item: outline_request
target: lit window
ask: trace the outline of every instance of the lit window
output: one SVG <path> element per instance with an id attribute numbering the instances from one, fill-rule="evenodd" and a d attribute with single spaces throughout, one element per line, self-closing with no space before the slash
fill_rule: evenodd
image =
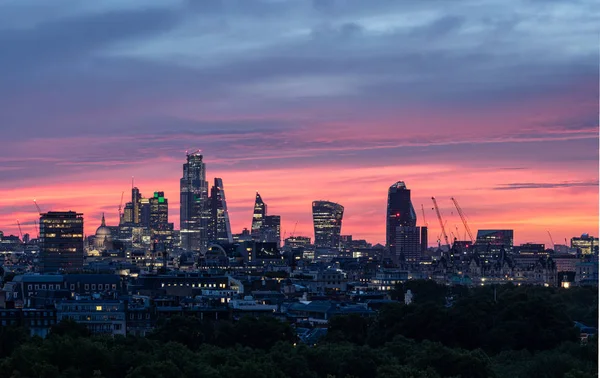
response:
<path id="1" fill-rule="evenodd" d="M 96 311 L 102 311 L 102 306 L 96 306 Z"/>

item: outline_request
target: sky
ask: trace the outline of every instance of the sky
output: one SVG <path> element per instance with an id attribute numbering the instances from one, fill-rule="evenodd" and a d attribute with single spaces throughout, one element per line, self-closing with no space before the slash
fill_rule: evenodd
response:
<path id="1" fill-rule="evenodd" d="M 384 243 L 387 189 L 397 181 L 404 181 L 410 189 L 419 225 L 429 224 L 432 246 L 441 232 L 430 198 L 435 195 L 448 228 L 462 239 L 466 234 L 450 198 L 457 198 L 472 229 L 515 229 L 515 243 L 536 242 L 550 244 L 549 230 L 556 244 L 582 233 L 598 234 L 598 115 L 600 6 L 596 0 L 231 0 L 114 0 L 92 1 L 62 0 L 0 0 L 0 215 L 0 231 L 17 234 L 16 218 L 23 224 L 23 232 L 34 234 L 35 198 L 43 211 L 72 210 L 84 213 L 86 234 L 94 234 L 104 211 L 108 225 L 116 225 L 121 192 L 129 200 L 132 176 L 144 196 L 162 190 L 170 202 L 170 221 L 179 227 L 179 184 L 186 151 L 202 150 L 207 167 L 207 179 L 223 178 L 234 234 L 250 227 L 255 191 L 259 191 L 271 214 L 282 215 L 282 234 L 312 235 L 311 201 L 330 200 L 345 206 L 342 233 L 374 243 Z"/>

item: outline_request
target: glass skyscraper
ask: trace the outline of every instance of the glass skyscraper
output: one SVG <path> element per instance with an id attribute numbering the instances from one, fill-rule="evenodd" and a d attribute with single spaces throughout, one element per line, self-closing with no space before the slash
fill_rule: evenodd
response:
<path id="1" fill-rule="evenodd" d="M 181 245 L 183 249 L 191 251 L 198 251 L 205 252 L 207 247 L 208 237 L 207 229 L 210 217 L 210 209 L 208 199 L 208 183 L 206 180 L 206 170 L 202 155 L 199 151 L 187 154 L 187 161 L 183 166 L 183 176 L 180 181 L 180 231 Z"/>
<path id="2" fill-rule="evenodd" d="M 403 181 L 399 181 L 390 186 L 388 193 L 386 220 L 386 246 L 388 247 L 390 255 L 395 262 L 406 259 L 408 254 L 411 255 L 410 259 L 418 259 L 414 254 L 420 254 L 421 248 L 419 241 L 419 236 L 420 230 L 416 230 L 417 217 L 411 201 L 411 193 Z M 400 246 L 397 245 L 401 242 Z"/>
<path id="3" fill-rule="evenodd" d="M 261 240 L 261 234 L 263 227 L 267 211 L 267 206 L 263 201 L 259 193 L 257 191 L 256 195 L 254 208 L 251 229 L 251 235 L 253 239 L 257 240 Z"/>
<path id="4" fill-rule="evenodd" d="M 71 211 L 66 212 L 50 212 L 41 214 L 40 221 L 40 270 L 45 273 L 47 272 L 70 271 L 81 271 L 83 268 L 83 214 L 78 213 Z"/>
<path id="5" fill-rule="evenodd" d="M 268 242 L 277 243 L 277 246 L 280 246 L 280 227 L 281 217 L 278 215 L 267 215 L 267 205 L 262 199 L 259 193 L 257 191 L 255 202 L 252 222 L 251 231 L 252 239 L 259 242 Z"/>
<path id="6" fill-rule="evenodd" d="M 232 235 L 225 194 L 222 178 L 215 178 L 213 187 L 211 189 L 211 195 L 210 199 L 211 203 L 211 217 L 209 231 L 209 240 L 212 242 L 233 243 Z"/>
<path id="7" fill-rule="evenodd" d="M 315 239 L 315 246 L 318 248 L 339 248 L 340 242 L 340 238 L 344 208 L 342 205 L 333 202 L 325 201 L 314 201 L 312 204 L 313 219 Z"/>

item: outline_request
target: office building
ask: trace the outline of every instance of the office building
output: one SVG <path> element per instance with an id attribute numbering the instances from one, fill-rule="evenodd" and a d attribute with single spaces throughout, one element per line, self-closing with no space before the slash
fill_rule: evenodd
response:
<path id="1" fill-rule="evenodd" d="M 386 246 L 393 261 L 397 263 L 404 260 L 407 251 L 410 251 L 410 256 L 415 256 L 415 250 L 422 251 L 419 233 L 422 231 L 416 227 L 417 219 L 415 211 L 411 201 L 411 192 L 403 181 L 399 181 L 391 185 L 388 191 L 386 221 Z M 401 249 L 397 248 L 397 241 L 402 241 L 403 244 Z M 419 237 L 415 239 L 413 234 L 416 232 Z M 409 247 L 407 243 L 413 243 Z M 425 235 L 426 240 L 426 230 Z"/>
<path id="2" fill-rule="evenodd" d="M 590 234 L 584 234 L 579 237 L 575 237 L 571 238 L 571 248 L 574 248 L 583 255 L 589 255 L 594 254 L 598 255 L 598 241 L 599 239 L 589 235 Z"/>
<path id="3" fill-rule="evenodd" d="M 278 215 L 269 215 L 265 216 L 263 225 L 261 233 L 261 242 L 275 243 L 280 247 L 280 231 L 281 217 Z"/>
<path id="4" fill-rule="evenodd" d="M 277 246 L 280 246 L 280 227 L 281 219 L 279 215 L 267 215 L 267 205 L 262 199 L 259 193 L 257 191 L 256 195 L 251 228 L 251 233 L 252 239 L 258 242 L 262 242 L 277 243 Z"/>
<path id="5" fill-rule="evenodd" d="M 512 253 L 513 249 L 513 237 L 514 233 L 513 230 L 478 230 L 474 248 L 476 253 L 477 253 L 485 264 L 488 264 L 502 257 Z"/>
<path id="6" fill-rule="evenodd" d="M 404 226 L 398 226 L 396 230 L 395 250 L 398 262 L 410 262 L 412 263 L 419 262 L 422 254 L 422 247 L 420 241 L 420 234 L 421 230 L 420 227 Z"/>
<path id="7" fill-rule="evenodd" d="M 183 175 L 180 181 L 180 233 L 181 245 L 183 249 L 193 251 L 206 251 L 208 235 L 207 230 L 210 217 L 210 210 L 208 200 L 208 183 L 206 180 L 206 169 L 203 157 L 198 151 L 186 155 L 187 161 L 183 166 Z"/>
<path id="8" fill-rule="evenodd" d="M 261 239 L 261 233 L 263 229 L 264 221 L 265 216 L 266 218 L 267 211 L 267 207 L 263 200 L 257 191 L 256 195 L 251 228 L 251 236 L 256 240 Z"/>
<path id="9" fill-rule="evenodd" d="M 325 201 L 314 201 L 312 204 L 315 244 L 316 248 L 339 248 L 342 223 L 344 208 L 342 205 L 333 202 Z"/>
<path id="10" fill-rule="evenodd" d="M 478 230 L 476 240 L 476 244 L 480 246 L 489 246 L 493 248 L 504 248 L 506 252 L 512 251 L 514 234 L 513 230 Z"/>
<path id="11" fill-rule="evenodd" d="M 149 206 L 149 228 L 156 230 L 160 229 L 165 228 L 168 223 L 168 199 L 164 197 L 164 192 L 154 192 L 153 197 L 148 199 Z"/>
<path id="12" fill-rule="evenodd" d="M 83 231 L 83 214 L 78 213 L 71 211 L 65 212 L 50 212 L 41 214 L 40 221 L 40 270 L 44 272 L 71 271 L 78 271 L 83 269 L 84 246 Z"/>
<path id="13" fill-rule="evenodd" d="M 156 191 L 151 198 L 147 199 L 148 203 L 149 214 L 148 217 L 149 229 L 152 240 L 156 243 L 159 249 L 163 249 L 167 251 L 171 251 L 173 247 L 173 231 L 174 225 L 168 221 L 168 199 L 164 197 L 164 192 Z"/>
<path id="14" fill-rule="evenodd" d="M 213 187 L 211 189 L 211 194 L 210 198 L 211 206 L 211 216 L 209 228 L 209 239 L 211 242 L 224 243 L 233 243 L 233 239 L 231 229 L 224 188 L 222 178 L 215 178 Z"/>

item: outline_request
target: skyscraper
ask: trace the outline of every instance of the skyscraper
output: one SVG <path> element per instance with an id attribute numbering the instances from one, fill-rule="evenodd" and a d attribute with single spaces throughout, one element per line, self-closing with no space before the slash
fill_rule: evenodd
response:
<path id="1" fill-rule="evenodd" d="M 281 217 L 278 215 L 268 215 L 265 216 L 261 234 L 261 241 L 266 242 L 270 242 L 277 243 L 277 246 L 280 246 L 280 229 Z"/>
<path id="2" fill-rule="evenodd" d="M 262 199 L 259 193 L 257 191 L 255 202 L 252 222 L 251 231 L 252 239 L 259 242 L 266 242 L 277 243 L 278 248 L 280 245 L 280 229 L 281 217 L 278 215 L 267 215 L 267 205 Z"/>
<path id="3" fill-rule="evenodd" d="M 168 251 L 172 250 L 173 244 L 173 223 L 168 223 L 168 199 L 164 197 L 164 192 L 158 192 L 157 190 L 151 198 L 147 199 L 149 208 L 148 215 L 149 220 L 148 222 L 151 235 L 154 242 L 158 243 L 159 247 Z"/>
<path id="4" fill-rule="evenodd" d="M 207 229 L 210 216 L 210 210 L 208 200 L 208 183 L 206 180 L 206 170 L 202 155 L 198 151 L 186 155 L 188 160 L 183 166 L 183 176 L 180 181 L 180 229 L 181 245 L 183 249 L 204 252 L 207 246 Z"/>
<path id="5" fill-rule="evenodd" d="M 168 199 L 166 199 L 163 192 L 154 192 L 153 198 L 149 198 L 149 227 L 154 230 L 165 228 L 168 223 Z"/>
<path id="6" fill-rule="evenodd" d="M 261 233 L 263 228 L 264 222 L 267 212 L 267 206 L 263 201 L 259 193 L 257 191 L 256 195 L 254 208 L 251 229 L 251 235 L 255 240 L 259 240 L 261 237 Z"/>
<path id="7" fill-rule="evenodd" d="M 222 178 L 215 178 L 213 187 L 211 189 L 211 194 L 210 198 L 211 206 L 211 216 L 209 230 L 209 240 L 212 241 L 224 243 L 233 243 L 232 235 L 229 217 Z"/>
<path id="8" fill-rule="evenodd" d="M 66 212 L 50 212 L 41 214 L 40 221 L 40 269 L 42 272 L 75 271 L 83 269 L 83 249 L 84 245 L 83 232 L 83 214 L 78 213 L 71 211 Z"/>
<path id="9" fill-rule="evenodd" d="M 340 238 L 344 208 L 344 207 L 339 204 L 327 201 L 314 201 L 312 204 L 313 217 L 315 240 L 315 246 L 319 248 L 338 248 L 340 243 Z"/>
<path id="10" fill-rule="evenodd" d="M 413 249 L 412 244 L 410 248 L 407 243 L 412 243 L 414 239 L 411 235 L 418 231 L 410 229 L 398 229 L 398 227 L 408 227 L 415 228 L 417 220 L 415 211 L 410 198 L 410 192 L 403 181 L 399 181 L 389 187 L 388 194 L 386 220 L 386 245 L 389 249 L 390 255 L 395 262 L 401 261 L 401 253 L 406 258 L 405 252 L 407 248 Z M 396 248 L 398 240 L 407 240 L 402 246 L 402 251 Z M 405 235 L 406 239 L 398 238 L 398 233 Z"/>

